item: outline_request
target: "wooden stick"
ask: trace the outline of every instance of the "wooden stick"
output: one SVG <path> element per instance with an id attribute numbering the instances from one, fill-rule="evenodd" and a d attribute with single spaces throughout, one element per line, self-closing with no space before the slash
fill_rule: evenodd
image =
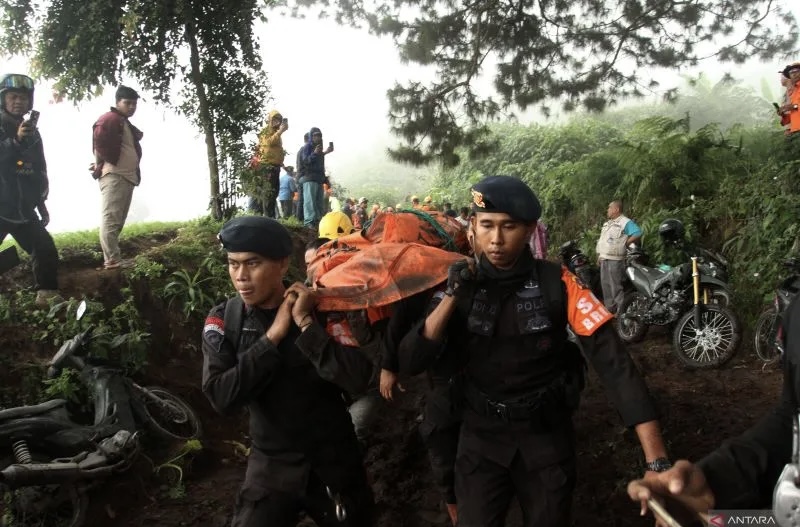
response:
<path id="1" fill-rule="evenodd" d="M 666 527 L 682 527 L 680 523 L 674 519 L 664 507 L 658 502 L 653 499 L 647 499 L 647 505 L 654 514 L 660 520 L 668 526 Z"/>

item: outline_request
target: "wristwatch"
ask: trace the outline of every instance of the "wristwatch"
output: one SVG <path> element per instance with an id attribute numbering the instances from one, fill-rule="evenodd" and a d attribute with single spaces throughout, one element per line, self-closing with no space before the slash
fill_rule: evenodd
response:
<path id="1" fill-rule="evenodd" d="M 659 472 L 663 472 L 668 470 L 672 467 L 672 463 L 666 457 L 662 457 L 645 464 L 648 471 Z"/>

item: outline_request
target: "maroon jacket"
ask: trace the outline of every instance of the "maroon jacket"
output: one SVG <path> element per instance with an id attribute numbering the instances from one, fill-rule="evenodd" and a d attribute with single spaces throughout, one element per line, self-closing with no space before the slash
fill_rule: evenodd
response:
<path id="1" fill-rule="evenodd" d="M 93 149 L 99 159 L 92 176 L 97 180 L 101 175 L 104 162 L 107 161 L 113 164 L 117 164 L 121 153 L 123 127 L 127 124 L 130 128 L 133 136 L 135 149 L 140 161 L 143 153 L 140 144 L 143 133 L 129 122 L 117 109 L 112 107 L 109 112 L 102 115 L 93 126 Z M 141 180 L 140 171 L 137 167 L 137 174 Z"/>

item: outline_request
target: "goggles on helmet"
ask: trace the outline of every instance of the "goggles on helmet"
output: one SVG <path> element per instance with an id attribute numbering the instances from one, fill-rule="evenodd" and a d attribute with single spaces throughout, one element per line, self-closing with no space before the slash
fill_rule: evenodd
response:
<path id="1" fill-rule="evenodd" d="M 0 78 L 0 90 L 6 90 L 13 89 L 30 91 L 34 91 L 34 82 L 30 77 L 19 74 L 8 74 Z"/>

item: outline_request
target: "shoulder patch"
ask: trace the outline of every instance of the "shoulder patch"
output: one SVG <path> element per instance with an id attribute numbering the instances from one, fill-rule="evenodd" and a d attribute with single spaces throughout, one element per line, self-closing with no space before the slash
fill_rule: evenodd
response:
<path id="1" fill-rule="evenodd" d="M 590 336 L 599 328 L 609 321 L 613 319 L 613 316 L 591 290 L 583 285 L 576 276 L 564 268 L 562 272 L 562 279 L 567 289 L 567 313 L 569 324 L 576 334 L 582 336 Z"/>
<path id="2" fill-rule="evenodd" d="M 211 316 L 206 318 L 203 330 L 203 334 L 207 334 L 210 332 L 218 333 L 219 335 L 224 336 L 224 322 L 222 318 Z"/>

